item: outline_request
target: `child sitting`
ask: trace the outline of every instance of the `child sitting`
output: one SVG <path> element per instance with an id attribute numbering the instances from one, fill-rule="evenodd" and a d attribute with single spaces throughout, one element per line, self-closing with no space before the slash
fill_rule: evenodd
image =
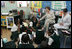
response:
<path id="1" fill-rule="evenodd" d="M 4 44 L 4 48 L 16 48 L 16 43 L 18 40 L 19 39 L 15 39 L 13 40 L 8 42 Z"/>
<path id="2" fill-rule="evenodd" d="M 36 26 L 37 27 L 36 30 L 36 35 L 35 42 L 36 44 L 40 44 L 44 38 L 44 32 L 45 31 L 41 30 L 42 26 L 40 22 L 38 22 Z"/>
<path id="3" fill-rule="evenodd" d="M 36 18 L 37 17 L 33 17 L 32 23 L 33 21 L 33 28 L 36 29 L 36 26 L 38 22 Z"/>
<path id="4" fill-rule="evenodd" d="M 34 46 L 33 45 L 29 43 L 29 39 L 30 41 L 28 34 L 23 34 L 21 40 L 22 44 L 20 44 L 19 43 L 18 48 L 34 48 Z"/>
<path id="5" fill-rule="evenodd" d="M 19 20 L 15 20 L 15 22 L 12 28 L 11 29 L 12 34 L 11 37 L 12 41 L 13 40 L 17 38 L 18 38 L 18 36 L 20 32 L 20 22 L 19 24 L 20 21 Z M 17 21 L 17 22 L 16 23 L 16 21 Z"/>
<path id="6" fill-rule="evenodd" d="M 48 40 L 48 47 L 51 48 L 60 48 L 60 39 L 59 41 L 60 36 L 56 34 L 58 33 L 57 32 L 53 26 L 49 26 L 48 30 L 49 30 L 47 38 Z"/>

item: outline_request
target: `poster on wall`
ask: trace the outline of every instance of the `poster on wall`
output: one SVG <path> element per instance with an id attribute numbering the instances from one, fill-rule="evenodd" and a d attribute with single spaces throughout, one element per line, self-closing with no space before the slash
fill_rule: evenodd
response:
<path id="1" fill-rule="evenodd" d="M 12 17 L 6 17 L 7 24 L 7 28 L 12 28 L 12 27 L 14 23 L 14 18 Z"/>
<path id="2" fill-rule="evenodd" d="M 66 8 L 69 10 L 67 11 L 71 11 L 71 1 L 66 1 Z"/>
<path id="3" fill-rule="evenodd" d="M 6 22 L 6 17 L 8 16 L 1 16 L 1 26 L 6 26 L 7 25 Z"/>
<path id="4" fill-rule="evenodd" d="M 32 7 L 35 8 L 42 8 L 42 1 L 32 1 L 31 4 Z"/>
<path id="5" fill-rule="evenodd" d="M 56 10 L 60 10 L 66 8 L 66 1 L 52 1 L 52 9 Z"/>
<path id="6" fill-rule="evenodd" d="M 27 7 L 27 4 L 30 2 L 24 1 L 17 1 L 17 7 Z"/>
<path id="7" fill-rule="evenodd" d="M 6 26 L 6 20 L 5 19 L 1 19 L 1 26 Z"/>
<path id="8" fill-rule="evenodd" d="M 5 6 L 5 1 L 1 1 L 1 7 L 4 8 Z"/>
<path id="9" fill-rule="evenodd" d="M 53 1 L 42 1 L 42 8 L 45 9 L 45 7 L 49 6 L 51 9 L 51 2 Z"/>

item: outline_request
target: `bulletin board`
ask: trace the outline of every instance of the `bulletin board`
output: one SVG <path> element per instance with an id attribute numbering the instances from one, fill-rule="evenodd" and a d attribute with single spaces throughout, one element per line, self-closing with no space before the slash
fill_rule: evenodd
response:
<path id="1" fill-rule="evenodd" d="M 66 1 L 52 1 L 52 5 L 51 3 L 52 9 L 57 10 L 61 10 L 65 8 L 66 8 Z"/>
<path id="2" fill-rule="evenodd" d="M 14 23 L 14 18 L 12 17 L 6 17 L 7 24 L 7 28 L 12 28 Z"/>
<path id="3" fill-rule="evenodd" d="M 53 1 L 42 1 L 42 6 L 43 10 L 46 6 L 49 6 L 51 9 L 51 2 Z"/>
<path id="4" fill-rule="evenodd" d="M 71 12 L 71 1 L 66 1 L 66 6 L 69 12 L 70 10 Z"/>
<path id="5" fill-rule="evenodd" d="M 7 26 L 6 17 L 8 16 L 1 16 L 1 26 Z"/>
<path id="6" fill-rule="evenodd" d="M 42 1 L 32 1 L 31 3 L 31 7 L 39 9 L 40 8 L 42 8 Z"/>

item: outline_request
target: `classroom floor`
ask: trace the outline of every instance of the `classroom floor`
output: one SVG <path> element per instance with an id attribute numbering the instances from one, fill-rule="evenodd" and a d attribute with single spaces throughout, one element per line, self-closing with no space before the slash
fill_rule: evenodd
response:
<path id="1" fill-rule="evenodd" d="M 1 37 L 3 38 L 7 38 L 9 42 L 10 40 L 11 42 L 10 35 L 11 37 L 11 33 L 10 29 L 2 28 L 2 33 Z M 71 48 L 71 38 L 67 38 L 67 40 L 65 48 Z M 60 48 L 64 48 L 64 39 L 66 38 L 61 36 L 60 40 L 61 38 L 60 42 L 61 46 L 60 44 Z M 34 43 L 33 42 L 34 47 L 37 47 L 38 45 Z"/>

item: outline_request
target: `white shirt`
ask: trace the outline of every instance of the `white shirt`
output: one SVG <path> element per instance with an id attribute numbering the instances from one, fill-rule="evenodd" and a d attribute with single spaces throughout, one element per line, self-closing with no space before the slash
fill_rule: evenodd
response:
<path id="1" fill-rule="evenodd" d="M 49 45 L 51 45 L 54 41 L 50 36 L 49 37 L 47 33 L 45 33 L 45 37 L 49 39 L 48 44 Z"/>
<path id="2" fill-rule="evenodd" d="M 60 28 L 67 29 L 69 28 L 69 25 L 71 25 L 71 17 L 68 13 L 64 16 L 63 14 L 61 21 L 62 22 L 55 24 L 54 23 L 54 27 L 60 29 Z M 62 24 L 64 25 L 60 25 L 60 23 L 64 23 Z"/>
<path id="3" fill-rule="evenodd" d="M 48 45 L 53 45 L 51 44 L 55 41 L 50 37 L 49 38 Z"/>
<path id="4" fill-rule="evenodd" d="M 66 27 L 70 25 L 71 25 L 71 17 L 68 12 L 64 18 L 64 14 L 62 20 L 63 24 L 64 22 L 64 27 Z"/>
<path id="5" fill-rule="evenodd" d="M 32 27 L 33 26 L 33 22 L 31 22 L 28 24 Z"/>
<path id="6" fill-rule="evenodd" d="M 14 24 L 12 28 L 11 29 L 12 32 L 17 31 L 18 27 Z"/>
<path id="7" fill-rule="evenodd" d="M 20 40 L 19 44 L 23 44 L 21 42 L 22 35 L 26 34 L 26 32 L 22 32 L 22 34 L 19 34 L 19 38 Z M 32 35 L 29 34 L 28 34 L 30 39 L 32 39 L 32 36 L 33 34 L 33 37 L 37 37 L 36 36 L 35 32 L 32 31 Z"/>

